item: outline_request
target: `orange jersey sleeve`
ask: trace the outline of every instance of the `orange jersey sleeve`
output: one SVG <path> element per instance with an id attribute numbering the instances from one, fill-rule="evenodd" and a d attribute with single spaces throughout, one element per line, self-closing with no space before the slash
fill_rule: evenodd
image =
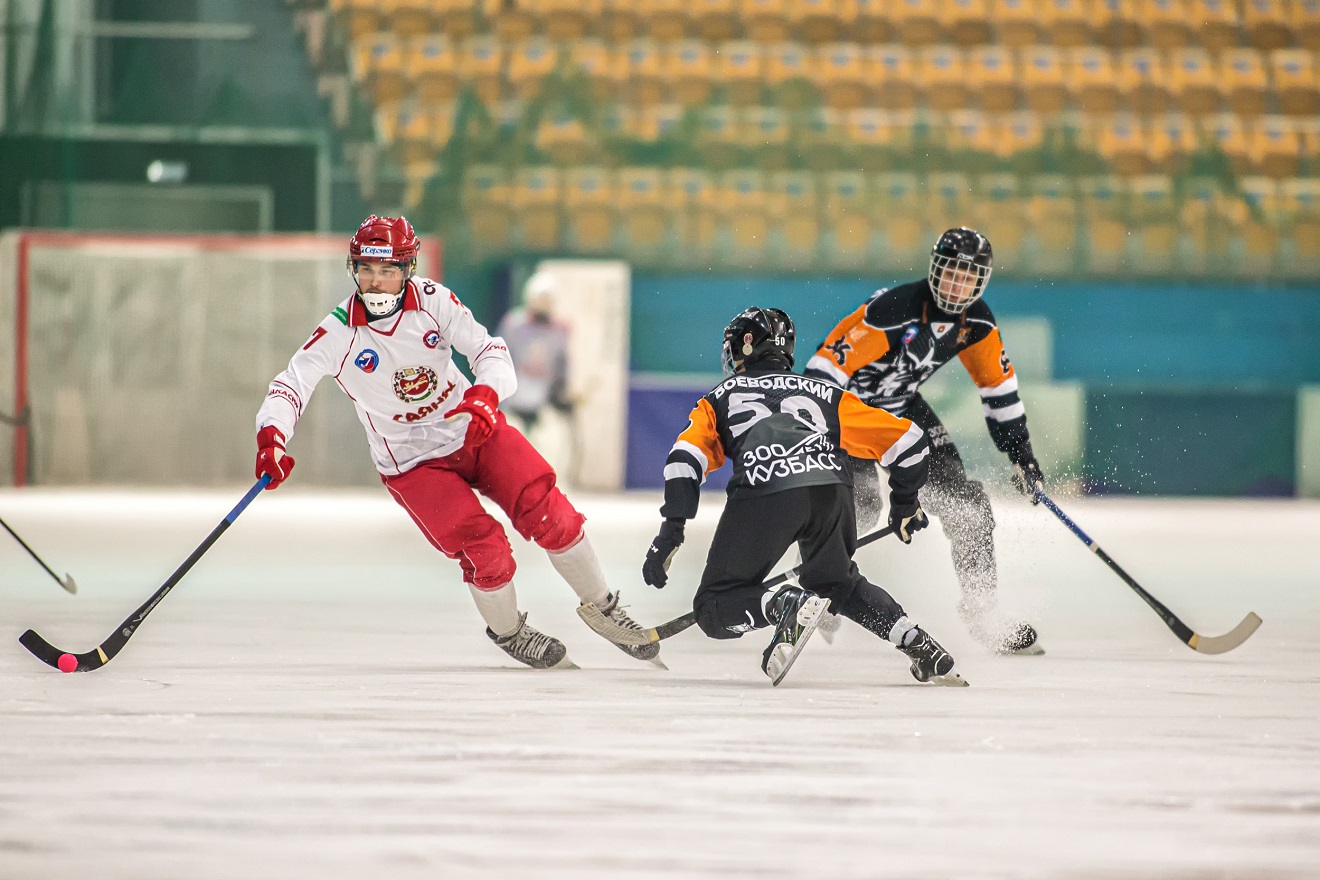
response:
<path id="1" fill-rule="evenodd" d="M 986 337 L 964 349 L 958 356 L 976 385 L 983 389 L 996 387 L 1015 376 L 1015 371 L 1006 354 L 999 329 L 994 327 Z"/>
<path id="2" fill-rule="evenodd" d="M 897 417 L 882 409 L 868 406 L 851 392 L 844 392 L 839 404 L 840 446 L 853 457 L 877 459 L 885 466 L 902 457 L 905 452 L 924 443 L 924 433 L 911 420 Z"/>
<path id="3" fill-rule="evenodd" d="M 868 305 L 863 305 L 845 318 L 826 336 L 826 340 L 809 362 L 809 367 L 827 374 L 841 385 L 846 385 L 849 378 L 858 370 L 884 356 L 891 348 L 885 331 L 871 326 L 864 321 Z"/>
<path id="4" fill-rule="evenodd" d="M 705 466 L 701 478 L 722 466 L 725 460 L 724 452 L 717 428 L 715 411 L 706 399 L 702 397 L 690 413 L 688 426 L 678 436 L 674 450 L 685 449 L 690 453 L 699 453 L 698 459 Z"/>

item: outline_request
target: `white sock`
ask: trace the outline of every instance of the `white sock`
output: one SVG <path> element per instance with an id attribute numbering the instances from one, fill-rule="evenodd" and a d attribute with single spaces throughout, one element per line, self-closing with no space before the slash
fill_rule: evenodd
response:
<path id="1" fill-rule="evenodd" d="M 888 640 L 897 647 L 909 645 L 917 637 L 918 629 L 916 624 L 906 616 L 901 616 L 890 629 Z"/>
<path id="2" fill-rule="evenodd" d="M 584 531 L 579 541 L 564 551 L 547 553 L 554 567 L 570 586 L 582 601 L 602 606 L 606 605 L 609 599 L 610 592 L 594 550 Z"/>
<path id="3" fill-rule="evenodd" d="M 521 622 L 519 616 L 516 594 L 514 584 L 510 582 L 494 590 L 487 591 L 468 585 L 480 614 L 490 629 L 498 636 L 508 636 L 519 628 Z"/>

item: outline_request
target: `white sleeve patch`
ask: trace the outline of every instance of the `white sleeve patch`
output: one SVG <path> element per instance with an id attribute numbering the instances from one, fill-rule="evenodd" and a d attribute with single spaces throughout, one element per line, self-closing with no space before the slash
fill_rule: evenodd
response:
<path id="1" fill-rule="evenodd" d="M 922 439 L 924 433 L 914 422 L 909 428 L 890 448 L 880 460 L 881 467 L 889 467 Z"/>
<path id="2" fill-rule="evenodd" d="M 701 477 L 691 465 L 684 463 L 669 463 L 664 469 L 664 478 L 667 482 L 672 479 L 690 479 L 701 483 Z"/>
<path id="3" fill-rule="evenodd" d="M 1001 422 L 1010 421 L 1017 418 L 1025 416 L 1025 407 L 1023 403 L 1019 402 L 1007 407 L 996 409 L 992 408 L 984 403 L 982 408 L 986 418 Z"/>
<path id="4" fill-rule="evenodd" d="M 687 452 L 695 457 L 701 465 L 703 474 L 710 469 L 709 459 L 701 449 L 688 441 L 680 440 L 674 444 L 673 449 Z"/>
<path id="5" fill-rule="evenodd" d="M 991 387 L 978 389 L 982 399 L 1002 396 L 1019 391 L 1017 375 L 1010 377 L 998 385 Z"/>

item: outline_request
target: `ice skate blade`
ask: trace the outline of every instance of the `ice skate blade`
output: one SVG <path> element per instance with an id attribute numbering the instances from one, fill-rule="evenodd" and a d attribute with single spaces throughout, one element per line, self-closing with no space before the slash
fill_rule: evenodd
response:
<path id="1" fill-rule="evenodd" d="M 795 646 L 779 645 L 773 650 L 765 671 L 770 678 L 772 686 L 778 686 L 786 676 L 807 642 L 817 629 L 822 617 L 829 607 L 829 600 L 818 597 L 814 597 L 805 602 L 797 613 L 797 623 L 804 628 Z"/>
<path id="2" fill-rule="evenodd" d="M 951 687 L 969 687 L 969 682 L 964 679 L 956 672 L 952 672 L 945 675 L 940 675 L 934 676 L 926 683 L 934 686 Z"/>
<path id="3" fill-rule="evenodd" d="M 551 670 L 576 670 L 581 668 L 573 662 L 566 654 L 557 664 L 547 668 Z"/>
<path id="4" fill-rule="evenodd" d="M 657 656 L 646 661 L 661 670 L 669 671 L 669 667 Z"/>

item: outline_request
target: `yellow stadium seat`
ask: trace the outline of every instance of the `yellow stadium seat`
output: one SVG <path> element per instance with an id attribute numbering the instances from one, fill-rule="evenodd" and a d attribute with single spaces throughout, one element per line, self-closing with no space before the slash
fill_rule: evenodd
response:
<path id="1" fill-rule="evenodd" d="M 716 82 L 724 88 L 729 102 L 738 105 L 756 105 L 761 103 L 764 89 L 765 71 L 764 55 L 760 45 L 751 41 L 733 41 L 720 44 L 715 48 L 713 60 L 713 76 Z"/>
<path id="2" fill-rule="evenodd" d="M 1098 33 L 1096 25 L 1092 18 L 1091 0 L 1038 0 L 1037 6 L 1042 28 L 1046 39 L 1055 46 L 1066 48 L 1090 45 L 1098 42 Z"/>
<path id="3" fill-rule="evenodd" d="M 829 217 L 850 214 L 867 214 L 870 210 L 870 203 L 865 177 L 862 172 L 854 170 L 828 172 L 822 176 L 821 208 Z"/>
<path id="4" fill-rule="evenodd" d="M 972 95 L 969 87 L 970 83 L 962 50 L 947 46 L 936 46 L 921 50 L 918 56 L 918 78 L 926 86 L 928 106 L 937 111 L 947 111 L 969 107 L 972 101 Z"/>
<path id="5" fill-rule="evenodd" d="M 1146 114 L 1165 112 L 1170 104 L 1169 77 L 1163 55 L 1159 51 L 1151 49 L 1135 49 L 1121 52 L 1118 67 L 1118 76 L 1121 93 L 1128 107 L 1137 113 Z"/>
<path id="6" fill-rule="evenodd" d="M 701 111 L 699 128 L 696 137 L 695 146 L 704 166 L 717 170 L 733 168 L 742 163 L 747 147 L 743 138 L 739 119 L 736 110 L 726 106 L 710 106 Z"/>
<path id="7" fill-rule="evenodd" d="M 1320 175 L 1320 117 L 1294 119 L 1294 123 L 1300 140 L 1302 155 L 1308 159 L 1307 173 L 1312 176 Z"/>
<path id="8" fill-rule="evenodd" d="M 729 171 L 721 176 L 718 192 L 719 205 L 727 224 L 728 239 L 732 251 L 737 257 L 755 259 L 761 257 L 766 251 L 770 234 L 770 219 L 768 215 L 768 197 L 764 174 L 758 170 L 742 168 Z"/>
<path id="9" fill-rule="evenodd" d="M 513 42 L 527 39 L 537 33 L 543 25 L 537 0 L 481 0 L 483 16 L 489 30 L 495 37 L 504 42 Z"/>
<path id="10" fill-rule="evenodd" d="M 915 111 L 889 111 L 869 109 L 859 109 L 848 112 L 845 117 L 848 143 L 857 154 L 862 168 L 880 168 L 892 165 L 893 158 L 911 153 Z"/>
<path id="11" fill-rule="evenodd" d="M 888 0 L 836 0 L 839 16 L 842 23 L 842 33 L 862 44 L 881 44 L 891 42 L 896 37 L 893 22 L 888 12 Z"/>
<path id="12" fill-rule="evenodd" d="M 826 106 L 845 111 L 869 105 L 871 98 L 870 85 L 861 47 L 852 43 L 837 43 L 820 47 L 815 54 L 812 66 L 812 79 Z"/>
<path id="13" fill-rule="evenodd" d="M 1037 175 L 1026 179 L 1026 212 L 1029 228 L 1026 245 L 1032 270 L 1046 274 L 1074 274 L 1081 266 L 1078 245 L 1080 226 L 1078 201 L 1073 193 L 1071 179 L 1060 175 Z"/>
<path id="14" fill-rule="evenodd" d="M 1243 16 L 1243 27 L 1249 45 L 1256 49 L 1266 51 L 1292 46 L 1294 40 L 1287 3 L 1282 0 L 1243 0 L 1242 6 Z"/>
<path id="15" fill-rule="evenodd" d="M 1063 58 L 1059 49 L 1041 46 L 1028 48 L 1021 53 L 1020 70 L 1027 106 L 1039 113 L 1053 114 L 1062 111 L 1067 104 L 1068 94 L 1064 71 Z"/>
<path id="16" fill-rule="evenodd" d="M 512 243 L 514 222 L 513 188 L 503 169 L 492 165 L 477 165 L 468 168 L 463 177 L 462 191 L 463 209 L 470 228 L 473 245 L 480 250 L 503 250 Z"/>
<path id="17" fill-rule="evenodd" d="M 1228 254 L 1227 230 L 1222 218 L 1221 203 L 1223 196 L 1219 181 L 1215 178 L 1195 177 L 1184 181 L 1179 221 L 1184 233 L 1182 272 L 1197 277 L 1208 277 L 1223 274 Z"/>
<path id="18" fill-rule="evenodd" d="M 997 153 L 998 146 L 997 139 L 998 131 L 982 112 L 968 110 L 960 110 L 949 114 L 947 127 L 944 132 L 943 140 L 948 150 L 957 156 L 957 167 L 970 168 L 977 166 L 988 166 Z"/>
<path id="19" fill-rule="evenodd" d="M 625 135 L 641 143 L 654 144 L 671 141 L 677 137 L 683 122 L 685 112 L 682 105 L 672 104 L 659 104 L 636 108 L 628 108 L 629 112 L 625 118 L 626 124 Z"/>
<path id="20" fill-rule="evenodd" d="M 685 39 L 688 35 L 688 5 L 686 0 L 635 0 L 643 30 L 649 38 L 658 42 L 668 42 Z"/>
<path id="21" fill-rule="evenodd" d="M 942 172 L 930 175 L 926 182 L 929 204 L 929 212 L 933 226 L 945 229 L 961 226 L 971 226 L 973 222 L 972 214 L 976 199 L 969 176 L 960 172 Z"/>
<path id="22" fill-rule="evenodd" d="M 1300 47 L 1315 52 L 1320 52 L 1320 0 L 1292 0 L 1290 23 L 1294 34 Z"/>
<path id="23" fill-rule="evenodd" d="M 1278 182 L 1269 178 L 1248 176 L 1239 180 L 1238 185 L 1242 197 L 1239 209 L 1233 212 L 1232 219 L 1236 221 L 1234 230 L 1238 243 L 1240 274 L 1249 277 L 1257 277 L 1272 274 L 1277 266 L 1280 248 L 1279 226 L 1281 201 Z"/>
<path id="24" fill-rule="evenodd" d="M 1225 52 L 1221 57 L 1219 70 L 1220 80 L 1224 85 L 1228 104 L 1234 112 L 1246 116 L 1256 116 L 1266 111 L 1269 90 L 1268 75 L 1260 53 L 1253 49 L 1236 49 Z"/>
<path id="25" fill-rule="evenodd" d="M 776 104 L 791 108 L 801 107 L 815 102 L 817 95 L 811 82 L 813 62 L 804 45 L 792 43 L 780 43 L 767 48 L 765 54 L 765 78 L 767 85 L 777 94 Z"/>
<path id="26" fill-rule="evenodd" d="M 422 159 L 404 165 L 402 169 L 404 180 L 403 205 L 410 212 L 414 211 L 422 202 L 425 197 L 427 190 L 436 176 L 439 168 L 438 162 L 433 159 Z"/>
<path id="27" fill-rule="evenodd" d="M 545 167 L 522 167 L 516 173 L 512 202 L 517 217 L 521 243 L 526 247 L 538 250 L 550 250 L 559 247 L 562 229 L 561 215 L 562 201 L 561 177 L 557 169 Z"/>
<path id="28" fill-rule="evenodd" d="M 1168 83 L 1172 98 L 1182 112 L 1198 116 L 1217 111 L 1220 107 L 1221 85 L 1208 52 L 1197 48 L 1183 48 L 1171 53 L 1168 68 Z"/>
<path id="29" fill-rule="evenodd" d="M 406 92 L 409 84 L 406 75 L 404 50 L 402 44 L 392 33 L 377 33 L 354 44 L 353 57 L 353 78 L 363 84 L 372 96 L 373 103 L 378 106 L 398 101 Z"/>
<path id="30" fill-rule="evenodd" d="M 931 232 L 936 223 L 930 219 L 930 205 L 926 192 L 915 175 L 901 172 L 885 172 L 872 176 L 870 183 L 872 202 L 871 217 L 877 228 L 878 247 L 891 260 L 912 260 L 918 254 L 929 249 L 935 240 Z"/>
<path id="31" fill-rule="evenodd" d="M 1280 112 L 1296 116 L 1313 116 L 1320 112 L 1320 82 L 1317 78 L 1314 60 L 1310 52 L 1300 49 L 1284 49 L 1271 53 L 1271 66 L 1274 90 L 1278 99 Z"/>
<path id="32" fill-rule="evenodd" d="M 419 110 L 399 113 L 395 138 L 395 151 L 401 165 L 405 167 L 435 158 L 436 152 L 432 139 L 432 131 L 434 124 L 434 113 Z"/>
<path id="33" fill-rule="evenodd" d="M 1296 277 L 1314 277 L 1320 273 L 1320 178 L 1303 178 L 1283 181 L 1281 187 L 1281 220 L 1285 235 L 1284 243 L 1289 252 L 1283 265 L 1287 274 Z"/>
<path id="34" fill-rule="evenodd" d="M 696 33 L 701 39 L 711 43 L 725 42 L 734 39 L 740 31 L 740 20 L 737 0 L 691 0 L 689 10 Z"/>
<path id="35" fill-rule="evenodd" d="M 585 39 L 572 42 L 569 48 L 568 69 L 586 80 L 593 96 L 602 101 L 612 101 L 619 97 L 627 80 L 627 68 L 620 62 L 602 40 Z"/>
<path id="36" fill-rule="evenodd" d="M 1165 175 L 1143 175 L 1130 180 L 1129 217 L 1132 243 L 1130 268 L 1138 273 L 1160 275 L 1173 273 L 1178 269 L 1181 233 L 1180 207 L 1175 195 L 1173 179 Z"/>
<path id="37" fill-rule="evenodd" d="M 909 46 L 918 47 L 931 45 L 943 41 L 946 35 L 941 22 L 941 5 L 951 0 L 890 0 L 889 13 L 895 23 L 900 41 Z"/>
<path id="38" fill-rule="evenodd" d="M 703 103 L 710 97 L 714 83 L 714 64 L 711 51 L 704 42 L 697 40 L 684 40 L 670 46 L 663 59 L 663 68 L 673 96 L 678 102 L 690 105 Z"/>
<path id="39" fill-rule="evenodd" d="M 449 38 L 443 35 L 431 35 L 411 42 L 407 51 L 405 64 L 408 78 L 414 83 L 418 100 L 425 104 L 438 104 L 454 100 L 460 89 L 461 82 L 458 67 L 457 55 Z"/>
<path id="40" fill-rule="evenodd" d="M 1146 150 L 1146 136 L 1139 119 L 1126 113 L 1113 116 L 1100 118 L 1094 121 L 1089 135 L 1097 153 L 1106 161 L 1113 172 L 1122 175 L 1142 174 L 1149 171 L 1150 165 Z"/>
<path id="41" fill-rule="evenodd" d="M 857 160 L 854 148 L 849 141 L 847 120 L 848 114 L 826 108 L 815 108 L 803 114 L 797 127 L 795 141 L 797 152 L 807 167 L 821 171 L 831 171 L 855 165 Z"/>
<path id="42" fill-rule="evenodd" d="M 1087 244 L 1087 265 L 1091 272 L 1110 274 L 1121 272 L 1128 266 L 1128 220 L 1126 208 L 1127 194 L 1120 177 L 1103 176 L 1079 178 L 1078 185 L 1083 233 L 1080 238 Z"/>
<path id="43" fill-rule="evenodd" d="M 828 263 L 838 266 L 860 266 L 868 261 L 871 248 L 873 227 L 870 217 L 871 205 L 864 174 L 857 171 L 837 171 L 823 175 L 821 204 L 826 221 Z"/>
<path id="44" fill-rule="evenodd" d="M 864 64 L 867 80 L 874 90 L 874 100 L 875 106 L 896 110 L 905 110 L 914 108 L 923 94 L 921 82 L 917 74 L 915 59 L 912 52 L 901 46 L 893 45 L 868 47 L 864 52 Z"/>
<path id="45" fill-rule="evenodd" d="M 1115 112 L 1119 106 L 1121 96 L 1118 71 L 1113 56 L 1108 50 L 1095 46 L 1071 49 L 1065 75 L 1067 84 L 1082 111 L 1093 114 L 1105 114 Z"/>
<path id="46" fill-rule="evenodd" d="M 566 245 L 575 251 L 600 253 L 612 250 L 616 244 L 615 238 L 617 226 L 615 191 L 610 173 L 607 169 L 594 167 L 572 168 L 564 174 L 564 204 L 567 233 Z"/>
<path id="47" fill-rule="evenodd" d="M 638 38 L 642 34 L 641 0 L 606 0 L 606 4 L 603 25 L 604 33 L 611 45 L 622 43 Z"/>
<path id="48" fill-rule="evenodd" d="M 1152 120 L 1147 132 L 1147 158 L 1151 168 L 1163 173 L 1174 174 L 1184 171 L 1191 157 L 1200 146 L 1195 122 L 1190 116 L 1178 113 L 1171 113 L 1156 117 Z"/>
<path id="49" fill-rule="evenodd" d="M 1231 113 L 1223 113 L 1207 117 L 1202 124 L 1204 141 L 1227 158 L 1235 174 L 1244 174 L 1248 172 L 1248 136 L 1241 117 Z"/>
<path id="50" fill-rule="evenodd" d="M 663 171 L 656 168 L 631 167 L 618 170 L 615 185 L 616 202 L 619 208 L 618 223 L 626 244 L 631 248 L 652 252 L 658 251 L 667 245 L 670 235 L 672 205 L 668 201 Z"/>
<path id="51" fill-rule="evenodd" d="M 844 37 L 842 30 L 842 20 L 837 0 L 787 0 L 786 16 L 792 33 L 805 42 L 812 44 L 822 44 L 834 42 Z"/>
<path id="52" fill-rule="evenodd" d="M 458 69 L 464 81 L 470 84 L 482 102 L 489 106 L 499 102 L 501 89 L 502 49 L 498 40 L 490 36 L 476 36 L 468 39 L 461 46 L 458 53 Z"/>
<path id="53" fill-rule="evenodd" d="M 645 106 L 653 105 L 669 99 L 669 87 L 665 77 L 665 64 L 662 50 L 655 42 L 647 39 L 637 39 L 626 45 L 621 53 L 616 55 L 616 63 L 621 65 L 626 76 L 626 94 L 633 103 Z"/>
<path id="54" fill-rule="evenodd" d="M 381 6 L 379 0 L 330 0 L 329 10 L 347 34 L 351 43 L 355 44 L 380 30 L 382 22 Z"/>
<path id="55" fill-rule="evenodd" d="M 990 119 L 990 135 L 996 156 L 1026 171 L 1040 164 L 1036 154 L 1043 146 L 1045 133 L 1041 117 L 1031 111 L 1024 111 Z"/>
<path id="56" fill-rule="evenodd" d="M 564 166 L 581 164 L 594 160 L 599 153 L 598 144 L 581 119 L 564 111 L 545 113 L 540 119 L 533 136 L 533 143 L 536 149 L 556 165 Z"/>
<path id="57" fill-rule="evenodd" d="M 808 172 L 794 171 L 780 171 L 770 175 L 767 184 L 766 213 L 771 223 L 771 249 L 768 255 L 773 263 L 780 265 L 803 265 L 813 263 L 816 259 L 821 237 L 821 224 L 818 212 L 819 203 L 816 176 Z"/>
<path id="58" fill-rule="evenodd" d="M 1013 174 L 988 174 L 977 180 L 974 199 L 969 207 L 969 223 L 991 241 L 994 251 L 995 266 L 1011 270 L 1018 268 L 1023 262 L 1031 223 L 1026 215 L 1027 203 L 1021 196 L 1019 178 Z"/>
<path id="59" fill-rule="evenodd" d="M 978 95 L 981 108 L 988 112 L 1004 112 L 1017 109 L 1022 97 L 1016 65 L 1013 54 L 1003 46 L 981 46 L 970 51 L 966 66 L 967 76 L 974 94 Z"/>
<path id="60" fill-rule="evenodd" d="M 1192 5 L 1186 0 L 1145 0 L 1138 6 L 1147 26 L 1150 43 L 1156 48 L 1168 50 L 1194 45 L 1202 22 L 1193 17 Z"/>
<path id="61" fill-rule="evenodd" d="M 1293 120 L 1282 116 L 1263 116 L 1251 128 L 1248 138 L 1248 157 L 1253 169 L 1256 173 L 1276 179 L 1296 176 L 1301 158 L 1301 139 Z"/>
<path id="62" fill-rule="evenodd" d="M 761 43 L 775 43 L 784 41 L 792 38 L 788 15 L 788 0 L 739 0 L 739 10 L 747 38 Z"/>
<path id="63" fill-rule="evenodd" d="M 384 147 L 394 147 L 399 141 L 401 128 L 406 124 L 407 117 L 414 114 L 409 111 L 401 108 L 400 104 L 389 104 L 377 108 L 374 115 L 375 142 Z"/>
<path id="64" fill-rule="evenodd" d="M 1189 0 L 1190 15 L 1198 30 L 1197 36 L 1202 47 L 1212 52 L 1219 52 L 1239 45 L 1241 33 L 1241 22 L 1235 0 Z"/>
<path id="65" fill-rule="evenodd" d="M 946 0 L 940 4 L 940 22 L 952 43 L 965 47 L 984 45 L 991 41 L 991 20 L 989 0 Z"/>
<path id="66" fill-rule="evenodd" d="M 752 107 L 741 111 L 740 127 L 741 131 L 740 138 L 749 149 L 757 165 L 766 169 L 778 169 L 788 167 L 793 153 L 790 140 L 791 130 L 787 113 L 778 107 Z"/>
<path id="67" fill-rule="evenodd" d="M 720 193 L 711 174 L 703 169 L 680 168 L 671 170 L 668 179 L 668 203 L 674 209 L 675 229 L 682 251 L 699 258 L 709 258 L 718 243 L 722 226 L 722 218 L 719 210 Z"/>
<path id="68" fill-rule="evenodd" d="M 596 22 L 600 21 L 604 13 L 604 0 L 538 0 L 541 6 L 546 37 L 557 42 L 572 41 L 582 39 L 591 32 Z"/>
<path id="69" fill-rule="evenodd" d="M 1017 49 L 1035 45 L 1043 41 L 1044 32 L 1042 25 L 1040 9 L 1042 5 L 1041 0 L 997 0 L 994 11 L 994 22 L 999 46 Z"/>
<path id="70" fill-rule="evenodd" d="M 1090 0 L 1090 14 L 1095 30 L 1095 42 L 1110 49 L 1119 50 L 1139 45 L 1144 39 L 1144 32 L 1132 17 L 1134 9 L 1132 0 Z"/>
<path id="71" fill-rule="evenodd" d="M 520 99 L 527 99 L 539 94 L 545 81 L 555 70 L 558 64 L 558 50 L 556 44 L 544 37 L 535 37 L 509 46 L 508 79 L 514 96 Z"/>
<path id="72" fill-rule="evenodd" d="M 405 39 L 430 34 L 438 28 L 439 23 L 435 15 L 435 9 L 429 0 L 379 0 L 381 16 L 389 23 L 391 29 L 396 35 Z"/>

